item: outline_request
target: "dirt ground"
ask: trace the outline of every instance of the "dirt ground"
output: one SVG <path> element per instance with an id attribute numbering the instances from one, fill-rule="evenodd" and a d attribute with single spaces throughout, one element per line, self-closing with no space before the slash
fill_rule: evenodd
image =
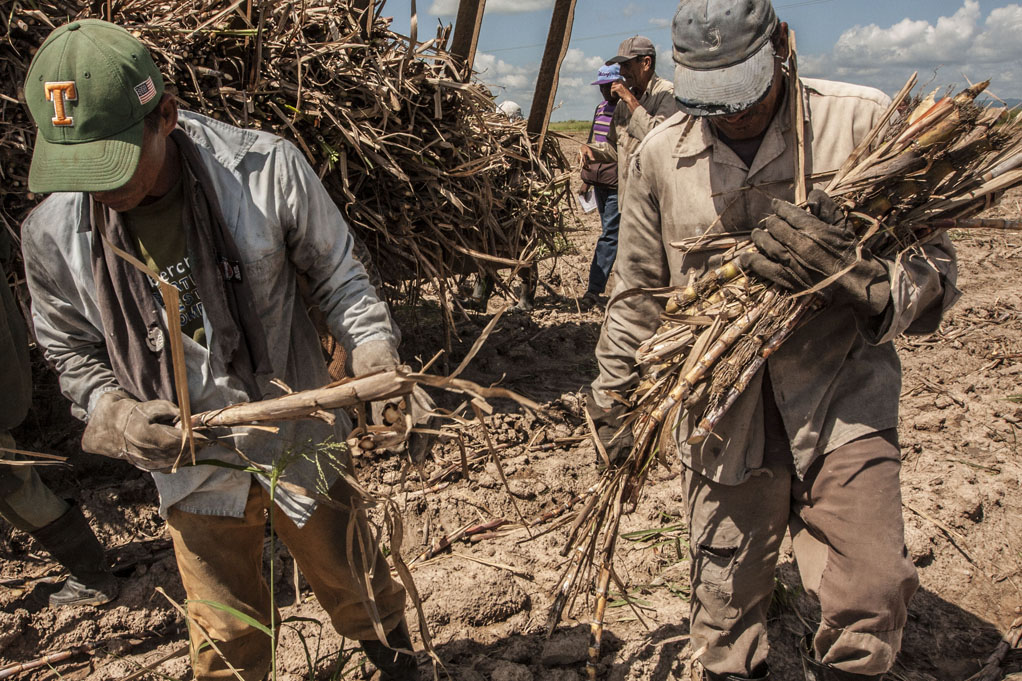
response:
<path id="1" fill-rule="evenodd" d="M 902 488 L 908 547 L 923 584 L 912 602 L 903 648 L 891 677 L 903 681 L 961 681 L 977 671 L 1022 607 L 1022 467 L 1018 439 L 1022 426 L 1022 290 L 1014 280 L 1022 263 L 1022 235 L 957 235 L 963 296 L 935 336 L 899 340 L 904 372 L 900 433 L 903 450 Z M 51 610 L 44 605 L 61 571 L 23 533 L 0 526 L 0 667 L 71 649 L 71 658 L 18 676 L 22 679 L 189 679 L 183 619 L 170 603 L 184 598 L 164 523 L 156 513 L 156 491 L 148 476 L 123 463 L 78 453 L 80 426 L 71 419 L 50 375 L 40 372 L 36 403 L 26 424 L 16 433 L 23 448 L 72 455 L 73 469 L 45 468 L 41 474 L 59 493 L 79 499 L 125 582 L 120 598 L 105 607 Z M 499 401 L 488 423 L 508 487 L 491 460 L 470 463 L 468 480 L 456 472 L 424 492 L 420 473 L 387 456 L 359 458 L 359 475 L 378 492 L 393 495 L 405 513 L 404 558 L 409 561 L 445 535 L 472 524 L 503 518 L 514 524 L 556 509 L 598 479 L 593 447 L 587 440 L 579 393 L 597 374 L 594 352 L 603 311 L 579 312 L 574 297 L 583 294 L 599 223 L 595 213 L 583 217 L 584 229 L 570 235 L 577 252 L 543 262 L 540 275 L 560 297 L 541 287 L 533 314 L 508 311 L 464 377 L 509 388 L 540 402 L 548 412 L 541 418 Z M 584 677 L 591 602 L 581 598 L 551 638 L 546 637 L 547 612 L 563 561 L 564 528 L 543 534 L 543 524 L 461 540 L 434 558 L 414 562 L 413 574 L 444 674 L 459 681 L 574 681 Z M 624 520 L 616 567 L 645 623 L 615 593 L 604 638 L 601 678 L 656 681 L 682 677 L 691 652 L 687 639 L 688 587 L 687 538 L 678 469 L 656 471 L 638 508 Z M 362 678 L 368 675 L 361 655 L 333 632 L 302 579 L 296 596 L 293 562 L 281 544 L 267 541 L 281 615 L 318 619 L 285 627 L 280 643 L 277 679 Z M 794 644 L 818 618 L 818 609 L 804 593 L 788 546 L 782 553 L 770 623 L 772 678 L 783 681 L 802 678 Z M 427 305 L 395 312 L 406 332 L 401 354 L 412 364 L 428 360 L 444 342 L 438 310 Z M 461 359 L 493 313 L 511 302 L 495 297 L 487 312 L 457 318 L 451 366 Z M 438 446 L 422 471 L 428 478 L 461 459 L 456 446 Z M 1022 193 L 1008 196 L 996 212 L 1022 216 Z M 469 456 L 485 453 L 476 433 Z M 423 653 L 421 679 L 431 678 Z M 1008 670 L 1020 672 L 1022 656 Z"/>

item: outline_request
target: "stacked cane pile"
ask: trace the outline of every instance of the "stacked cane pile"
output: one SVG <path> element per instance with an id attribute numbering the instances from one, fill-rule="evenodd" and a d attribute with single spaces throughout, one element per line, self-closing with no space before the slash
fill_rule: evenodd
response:
<path id="1" fill-rule="evenodd" d="M 737 254 L 752 246 L 747 234 L 710 234 L 675 246 L 689 250 L 726 250 L 722 264 L 689 286 L 648 293 L 666 299 L 659 331 L 639 348 L 637 359 L 646 377 L 635 393 L 627 426 L 635 436 L 634 446 L 622 465 L 607 470 L 579 511 L 563 554 L 569 557 L 550 618 L 553 627 L 583 587 L 586 575 L 596 574 L 596 607 L 589 673 L 594 675 L 610 581 L 613 576 L 612 559 L 622 510 L 636 501 L 651 467 L 665 451 L 679 418 L 688 418 L 692 409 L 700 410 L 699 425 L 687 442 L 697 444 L 707 437 L 774 351 L 824 302 L 815 291 L 796 295 L 745 273 L 737 266 Z M 843 208 L 854 223 L 861 248 L 884 257 L 895 257 L 952 228 L 1022 229 L 1021 221 L 972 219 L 999 193 L 1022 183 L 1022 125 L 1011 111 L 976 106 L 975 99 L 987 86 L 985 82 L 935 102 L 932 95 L 919 102 L 908 97 L 915 82 L 914 75 L 875 127 L 824 187 Z"/>
<path id="2" fill-rule="evenodd" d="M 72 18 L 107 15 L 136 34 L 150 49 L 168 84 L 184 107 L 236 125 L 273 131 L 295 142 L 314 166 L 387 282 L 442 281 L 453 274 L 522 266 L 565 243 L 562 234 L 569 216 L 568 165 L 551 135 L 539 154 L 521 122 L 512 122 L 496 112 L 489 89 L 468 79 L 463 67 L 445 51 L 448 29 L 423 44 L 390 31 L 379 1 L 374 14 L 366 16 L 344 0 L 313 0 L 301 3 L 209 0 L 128 0 L 105 2 L 78 0 L 41 0 L 31 3 L 0 1 L 0 219 L 13 231 L 38 198 L 26 193 L 34 131 L 17 97 L 32 55 L 51 30 Z"/>

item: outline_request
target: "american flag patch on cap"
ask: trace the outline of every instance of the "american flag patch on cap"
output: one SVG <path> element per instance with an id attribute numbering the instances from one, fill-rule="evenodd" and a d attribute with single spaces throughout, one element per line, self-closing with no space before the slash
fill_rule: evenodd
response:
<path id="1" fill-rule="evenodd" d="M 140 104 L 144 105 L 153 99 L 156 94 L 156 89 L 151 77 L 149 77 L 143 82 L 133 88 L 139 100 Z"/>

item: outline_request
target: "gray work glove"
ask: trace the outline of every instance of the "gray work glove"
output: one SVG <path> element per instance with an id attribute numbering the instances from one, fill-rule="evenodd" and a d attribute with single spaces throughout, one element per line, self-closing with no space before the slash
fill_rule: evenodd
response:
<path id="1" fill-rule="evenodd" d="M 586 395 L 586 403 L 585 407 L 596 428 L 597 437 L 603 445 L 612 468 L 624 462 L 634 443 L 634 436 L 631 429 L 627 427 L 621 430 L 625 416 L 629 410 L 628 406 L 618 403 L 609 408 L 600 407 L 591 392 Z M 597 451 L 597 465 L 602 466 L 604 462 Z"/>
<path id="2" fill-rule="evenodd" d="M 409 416 L 413 428 L 434 429 L 436 420 L 433 414 L 436 408 L 435 404 L 426 391 L 417 385 L 410 394 L 401 399 L 378 401 L 369 404 L 373 424 L 384 426 L 395 426 L 405 419 L 405 412 Z M 350 354 L 351 374 L 356 377 L 397 368 L 402 365 L 393 343 L 383 340 L 369 342 L 355 347 Z M 427 433 L 410 432 L 407 439 L 407 451 L 414 462 L 422 461 L 430 451 L 436 439 L 435 435 Z"/>
<path id="3" fill-rule="evenodd" d="M 90 417 L 82 437 L 82 449 L 87 452 L 126 460 L 138 468 L 150 472 L 164 472 L 170 470 L 177 459 L 182 447 L 182 431 L 172 424 L 181 415 L 178 407 L 169 401 L 159 400 L 140 402 L 132 398 L 127 392 L 117 390 L 101 394 Z"/>
<path id="4" fill-rule="evenodd" d="M 742 253 L 738 260 L 741 267 L 785 288 L 796 291 L 806 290 L 835 275 L 840 275 L 820 291 L 835 305 L 846 304 L 865 317 L 877 316 L 885 310 L 890 297 L 890 282 L 887 267 L 863 247 L 860 258 L 856 251 L 857 240 L 853 231 L 849 228 L 845 214 L 825 192 L 814 189 L 807 197 L 807 210 L 774 198 L 771 207 L 775 214 L 765 220 L 765 229 L 753 229 L 752 238 L 757 250 Z"/>

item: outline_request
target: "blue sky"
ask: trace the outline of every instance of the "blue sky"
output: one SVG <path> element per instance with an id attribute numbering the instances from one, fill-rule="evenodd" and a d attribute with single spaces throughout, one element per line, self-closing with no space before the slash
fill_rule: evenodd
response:
<path id="1" fill-rule="evenodd" d="M 796 30 L 802 75 L 846 80 L 878 87 L 889 92 L 897 91 L 914 70 L 920 71 L 920 81 L 936 86 L 993 78 L 992 92 L 1004 98 L 1022 98 L 1022 4 L 993 0 L 774 0 L 777 14 Z M 597 87 L 589 85 L 602 61 L 614 55 L 620 42 L 633 34 L 647 35 L 658 47 L 658 72 L 668 78 L 672 70 L 669 22 L 677 3 L 645 0 L 578 0 L 569 52 L 562 67 L 553 120 L 588 119 L 600 99 Z M 554 0 L 487 0 L 476 63 L 480 81 L 490 84 L 498 100 L 513 99 L 528 113 Z M 419 40 L 433 36 L 439 23 L 453 23 L 459 0 L 417 0 Z M 412 0 L 388 0 L 384 13 L 394 17 L 393 29 L 407 36 Z"/>

